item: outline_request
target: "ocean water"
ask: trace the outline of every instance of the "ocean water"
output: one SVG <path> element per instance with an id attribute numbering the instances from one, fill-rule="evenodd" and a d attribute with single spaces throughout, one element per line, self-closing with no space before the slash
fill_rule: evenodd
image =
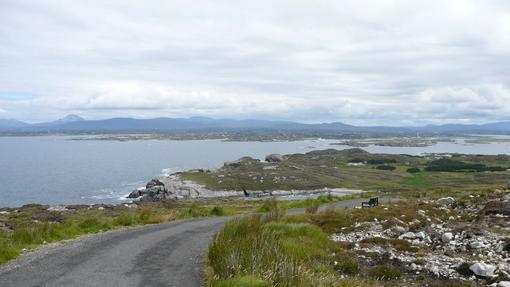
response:
<path id="1" fill-rule="evenodd" d="M 289 142 L 225 142 L 218 140 L 172 141 L 166 140 L 120 141 L 77 141 L 65 136 L 39 136 L 35 137 L 0 137 L 0 206 L 18 206 L 29 203 L 57 204 L 121 203 L 129 192 L 144 185 L 147 181 L 156 176 L 196 168 L 212 168 L 220 166 L 226 161 L 236 160 L 244 155 L 262 159 L 269 153 L 304 153 L 312 150 L 329 148 L 344 149 L 350 147 L 330 144 L 336 141 L 324 140 L 308 140 Z M 433 146 L 422 148 L 370 146 L 364 149 L 373 152 L 419 154 L 431 152 L 451 152 L 485 154 L 510 154 L 510 145 L 506 143 L 482 144 L 465 144 L 461 140 L 457 143 L 439 143 Z"/>

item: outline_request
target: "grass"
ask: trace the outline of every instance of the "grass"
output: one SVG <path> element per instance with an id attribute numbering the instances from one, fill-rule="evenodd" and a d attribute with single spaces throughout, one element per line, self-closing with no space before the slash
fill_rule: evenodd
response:
<path id="1" fill-rule="evenodd" d="M 185 172 L 179 175 L 183 180 L 191 180 L 204 185 L 208 188 L 214 190 L 277 190 L 337 188 L 350 188 L 371 191 L 396 192 L 409 195 L 415 195 L 426 191 L 438 194 L 443 193 L 473 191 L 505 185 L 510 173 L 506 171 L 478 172 L 450 172 L 426 171 L 425 169 L 432 160 L 425 157 L 403 155 L 371 154 L 360 149 L 350 149 L 341 151 L 335 150 L 314 151 L 304 154 L 297 154 L 287 155 L 283 162 L 267 164 L 251 158 L 246 158 L 234 166 L 227 165 L 221 168 L 211 171 L 207 170 L 200 172 Z M 455 160 L 474 165 L 501 166 L 508 169 L 510 160 L 508 156 L 498 156 L 454 155 Z M 361 166 L 348 166 L 351 161 L 361 162 L 384 163 L 392 163 L 382 167 L 395 170 L 385 170 L 377 169 L 378 165 L 368 164 Z"/>
<path id="2" fill-rule="evenodd" d="M 222 230 L 216 235 L 208 251 L 207 286 L 215 287 L 220 286 L 247 286 L 244 282 L 255 282 L 263 286 L 390 286 L 403 276 L 399 267 L 384 261 L 382 257 L 375 261 L 375 266 L 368 265 L 351 251 L 352 244 L 343 242 L 335 243 L 329 239 L 329 234 L 359 230 L 356 223 L 372 221 L 376 218 L 383 223 L 385 229 L 396 225 L 418 221 L 411 226 L 419 227 L 429 221 L 418 214 L 416 210 L 424 210 L 427 217 L 431 218 L 432 222 L 445 220 L 456 213 L 439 209 L 438 205 L 413 201 L 408 202 L 404 201 L 368 209 L 330 209 L 325 211 L 282 216 L 278 201 L 268 201 L 259 209 L 280 216 L 269 216 L 259 215 L 236 218 L 226 224 Z M 360 245 L 388 246 L 402 252 L 427 252 L 426 247 L 415 247 L 405 240 L 375 237 L 361 240 Z M 435 282 L 433 278 L 428 278 L 426 282 Z M 463 220 L 471 221 L 470 217 Z M 444 286 L 435 284 L 429 286 Z"/>
<path id="3" fill-rule="evenodd" d="M 208 251 L 208 265 L 210 270 L 207 286 L 223 286 L 296 286 L 369 286 L 361 280 L 344 280 L 336 276 L 336 272 L 332 263 L 335 252 L 341 252 L 338 245 L 330 241 L 327 234 L 318 227 L 306 222 L 288 222 L 280 219 L 268 218 L 260 215 L 238 218 L 227 223 L 224 227 L 215 237 Z M 252 281 L 260 285 L 249 285 Z"/>
<path id="4" fill-rule="evenodd" d="M 212 287 L 227 286 L 237 287 L 244 286 L 340 286 L 378 286 L 370 276 L 362 277 L 356 276 L 361 270 L 352 253 L 329 239 L 328 233 L 309 219 L 314 216 L 305 214 L 285 216 L 281 215 L 281 208 L 276 201 L 268 201 L 259 209 L 272 214 L 279 214 L 280 216 L 268 216 L 261 214 L 235 218 L 227 223 L 216 235 L 209 248 L 207 270 L 207 285 Z M 388 278 L 396 278 L 389 268 L 379 279 Z M 350 275 L 344 278 L 341 274 Z"/>

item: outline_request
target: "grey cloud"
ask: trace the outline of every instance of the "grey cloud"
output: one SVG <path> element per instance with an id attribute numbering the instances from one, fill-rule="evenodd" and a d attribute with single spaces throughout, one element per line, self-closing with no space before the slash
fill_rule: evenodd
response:
<path id="1" fill-rule="evenodd" d="M 6 1 L 0 10 L 0 93 L 13 92 L 32 96 L 25 99 L 0 98 L 0 117 L 14 117 L 30 121 L 44 120 L 71 112 L 90 118 L 114 116 L 178 116 L 259 117 L 313 122 L 338 120 L 358 124 L 422 124 L 444 122 L 482 122 L 507 119 L 510 81 L 510 4 L 505 1 L 322 1 L 315 2 L 273 1 L 154 1 L 148 3 L 136 1 Z"/>

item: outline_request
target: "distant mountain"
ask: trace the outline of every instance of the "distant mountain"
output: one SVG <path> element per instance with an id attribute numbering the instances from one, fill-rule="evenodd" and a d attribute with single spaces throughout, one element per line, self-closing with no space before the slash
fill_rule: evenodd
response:
<path id="1" fill-rule="evenodd" d="M 35 124 L 33 125 L 36 126 L 57 126 L 64 125 L 70 123 L 84 121 L 86 120 L 81 117 L 77 115 L 71 114 L 64 117 L 54 121 Z"/>
<path id="2" fill-rule="evenodd" d="M 65 132 L 69 133 L 78 132 L 160 132 L 183 131 L 252 131 L 256 130 L 291 131 L 302 131 L 308 134 L 322 134 L 327 133 L 360 134 L 381 135 L 385 134 L 398 135 L 412 135 L 416 133 L 425 134 L 455 134 L 478 133 L 510 134 L 510 122 L 500 122 L 478 125 L 459 125 L 455 124 L 435 125 L 420 127 L 359 126 L 350 125 L 339 122 L 313 124 L 309 124 L 287 121 L 253 120 L 215 119 L 203 117 L 179 118 L 161 118 L 145 119 L 123 118 L 113 118 L 101 120 L 87 120 L 75 115 L 69 115 L 55 121 L 33 124 L 29 124 L 12 119 L 6 120 L 0 120 L 0 130 L 12 132 Z"/>
<path id="3" fill-rule="evenodd" d="M 0 119 L 0 129 L 3 128 L 18 128 L 23 127 L 28 125 L 29 124 L 13 119 Z"/>

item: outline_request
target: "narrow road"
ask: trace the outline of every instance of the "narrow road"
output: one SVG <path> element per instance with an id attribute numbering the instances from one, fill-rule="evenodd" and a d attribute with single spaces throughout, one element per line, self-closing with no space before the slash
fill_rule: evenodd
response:
<path id="1" fill-rule="evenodd" d="M 227 217 L 215 217 L 146 226 L 103 233 L 42 248 L 0 267 L 0 286 L 4 287 L 55 286 L 93 286 L 104 287 L 117 286 L 121 287 L 138 286 L 164 286 L 187 287 L 203 286 L 203 272 L 205 255 L 210 241 L 212 237 L 228 219 Z M 360 205 L 361 199 L 334 203 L 337 208 L 350 208 Z M 302 212 L 305 209 L 295 209 L 291 213 Z"/>

